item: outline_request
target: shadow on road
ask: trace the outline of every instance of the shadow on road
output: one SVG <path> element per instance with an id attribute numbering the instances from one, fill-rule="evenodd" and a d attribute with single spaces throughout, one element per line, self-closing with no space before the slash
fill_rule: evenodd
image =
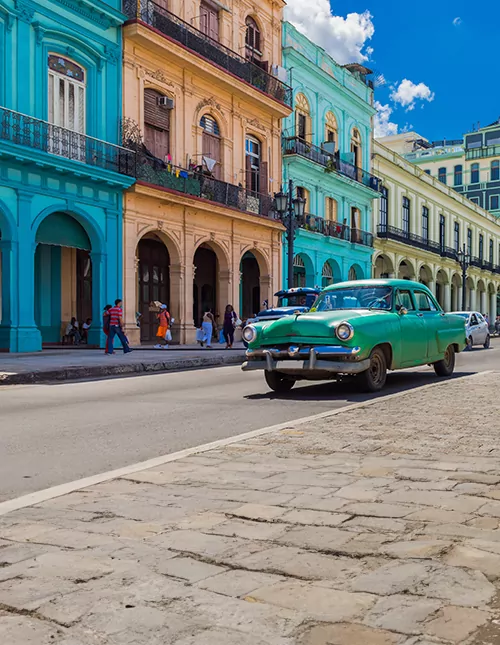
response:
<path id="1" fill-rule="evenodd" d="M 475 374 L 477 370 L 466 370 L 458 371 L 449 379 L 437 378 L 433 370 L 426 371 L 398 371 L 388 375 L 386 387 L 379 393 L 369 394 L 360 391 L 355 377 L 346 377 L 339 381 L 332 381 L 313 383 L 306 385 L 300 382 L 287 394 L 278 394 L 271 391 L 252 394 L 244 397 L 249 400 L 273 400 L 277 399 L 285 401 L 338 401 L 360 402 L 376 398 L 397 392 L 408 391 L 426 384 L 439 383 L 458 378 Z"/>

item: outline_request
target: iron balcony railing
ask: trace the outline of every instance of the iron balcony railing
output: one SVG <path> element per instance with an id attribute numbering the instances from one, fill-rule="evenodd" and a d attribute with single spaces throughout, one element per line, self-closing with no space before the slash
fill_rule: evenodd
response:
<path id="1" fill-rule="evenodd" d="M 207 176 L 196 170 L 187 170 L 183 168 L 177 167 L 145 154 L 138 153 L 136 167 L 136 176 L 138 180 L 151 184 L 180 192 L 184 194 L 209 200 L 216 203 L 255 215 L 266 217 L 272 219 L 279 219 L 273 207 L 273 200 L 271 196 L 253 191 Z"/>
<path id="2" fill-rule="evenodd" d="M 87 165 L 115 172 L 133 177 L 135 173 L 135 166 L 136 156 L 134 151 L 82 134 L 61 127 L 33 117 L 0 106 L 0 138 L 11 143 L 42 151 L 59 157 L 83 163 Z"/>
<path id="3" fill-rule="evenodd" d="M 165 35 L 180 43 L 190 50 L 210 61 L 272 97 L 288 106 L 292 106 L 292 88 L 257 64 L 246 59 L 209 36 L 178 17 L 163 7 L 151 0 L 123 0 L 123 10 L 129 19 L 137 19 L 155 28 Z"/>
<path id="4" fill-rule="evenodd" d="M 283 155 L 299 155 L 323 166 L 326 172 L 336 173 L 360 183 L 369 188 L 375 191 L 380 192 L 382 185 L 380 179 L 368 172 L 348 162 L 341 159 L 338 154 L 333 154 L 328 152 L 321 148 L 298 137 L 288 137 L 283 140 Z"/>
<path id="5" fill-rule="evenodd" d="M 477 148 L 472 148 L 466 149 L 465 155 L 467 160 L 479 159 L 497 156 L 500 156 L 500 145 L 490 145 Z"/>
<path id="6" fill-rule="evenodd" d="M 489 271 L 493 272 L 494 268 L 494 265 L 492 261 L 487 260 L 483 260 L 482 263 L 482 268 Z"/>
<path id="7" fill-rule="evenodd" d="M 299 221 L 299 227 L 312 232 L 358 244 L 370 247 L 373 247 L 373 236 L 371 233 L 350 227 L 345 224 L 329 220 L 309 214 L 305 214 Z"/>
<path id="8" fill-rule="evenodd" d="M 500 265 L 496 264 L 493 267 L 493 272 L 497 274 L 500 274 Z"/>

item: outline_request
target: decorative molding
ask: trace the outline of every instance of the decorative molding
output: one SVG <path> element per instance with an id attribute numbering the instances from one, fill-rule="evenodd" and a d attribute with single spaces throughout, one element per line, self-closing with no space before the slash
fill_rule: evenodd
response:
<path id="1" fill-rule="evenodd" d="M 46 32 L 46 29 L 41 26 L 39 22 L 33 22 L 33 26 L 35 33 L 36 40 L 37 44 L 41 44 L 43 40 L 44 36 Z"/>
<path id="2" fill-rule="evenodd" d="M 120 58 L 121 51 L 119 46 L 107 44 L 105 48 L 105 55 L 108 61 L 112 64 L 116 64 L 119 62 Z"/>
<path id="3" fill-rule="evenodd" d="M 173 83 L 169 80 L 161 69 L 158 69 L 154 71 L 147 70 L 147 73 L 149 77 L 154 79 L 170 87 L 174 87 Z"/>
<path id="4" fill-rule="evenodd" d="M 249 125 L 263 132 L 267 131 L 266 127 L 261 124 L 257 118 L 252 118 L 254 119 L 247 119 L 247 125 Z"/>
<path id="5" fill-rule="evenodd" d="M 19 19 L 23 22 L 30 24 L 32 21 L 35 10 L 35 5 L 27 0 L 16 0 L 16 5 L 17 15 Z"/>
<path id="6" fill-rule="evenodd" d="M 157 231 L 158 229 L 161 233 L 163 231 L 164 225 L 164 221 L 162 220 L 157 220 Z"/>
<path id="7" fill-rule="evenodd" d="M 112 26 L 118 27 L 122 23 L 122 19 L 117 16 L 113 16 L 97 9 L 91 3 L 84 0 L 54 0 L 62 5 L 83 16 L 87 19 L 107 29 Z"/>
<path id="8" fill-rule="evenodd" d="M 211 241 L 215 241 L 215 234 L 216 233 L 212 232 L 210 234 L 210 239 Z"/>
<path id="9" fill-rule="evenodd" d="M 204 99 L 200 101 L 196 107 L 196 112 L 199 112 L 203 107 L 207 106 L 211 106 L 215 108 L 220 112 L 222 112 L 223 111 L 220 105 L 220 104 L 217 103 L 213 97 L 209 97 L 211 98 Z"/>

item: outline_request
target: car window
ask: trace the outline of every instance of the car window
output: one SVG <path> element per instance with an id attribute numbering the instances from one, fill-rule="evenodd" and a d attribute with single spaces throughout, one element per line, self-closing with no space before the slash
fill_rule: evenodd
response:
<path id="1" fill-rule="evenodd" d="M 413 301 L 411 296 L 411 292 L 408 290 L 398 290 L 396 298 L 396 304 L 401 306 L 405 308 L 409 311 L 413 311 L 414 309 Z"/>
<path id="2" fill-rule="evenodd" d="M 478 324 L 478 320 L 476 316 L 476 314 L 472 314 L 470 320 L 470 325 L 473 326 Z"/>
<path id="3" fill-rule="evenodd" d="M 481 314 L 477 314 L 477 317 L 479 321 L 479 323 L 484 323 L 486 322 L 484 318 Z"/>
<path id="4" fill-rule="evenodd" d="M 428 295 L 428 294 L 422 291 L 415 291 L 414 294 L 416 299 L 417 307 L 420 311 L 432 311 L 434 312 L 438 310 L 436 306 Z"/>

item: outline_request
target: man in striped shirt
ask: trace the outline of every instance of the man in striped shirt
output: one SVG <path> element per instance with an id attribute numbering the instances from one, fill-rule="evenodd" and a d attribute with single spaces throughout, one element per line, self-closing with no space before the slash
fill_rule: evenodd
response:
<path id="1" fill-rule="evenodd" d="M 128 341 L 123 331 L 123 318 L 122 299 L 116 299 L 114 307 L 108 310 L 109 322 L 109 334 L 107 346 L 107 354 L 113 354 L 113 345 L 114 337 L 118 336 L 122 344 L 124 353 L 128 353 L 132 351 L 129 346 Z"/>

